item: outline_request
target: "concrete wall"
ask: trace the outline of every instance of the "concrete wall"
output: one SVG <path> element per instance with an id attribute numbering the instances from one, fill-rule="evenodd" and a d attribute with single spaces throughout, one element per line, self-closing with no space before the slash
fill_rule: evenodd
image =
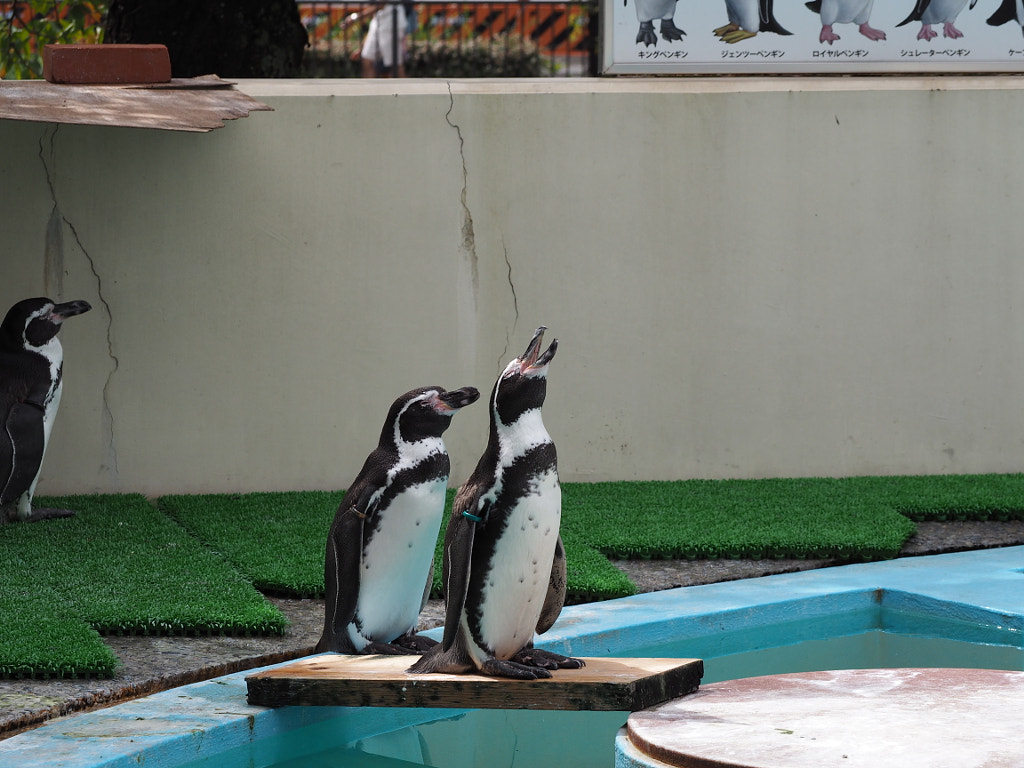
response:
<path id="1" fill-rule="evenodd" d="M 566 480 L 1019 471 L 1024 465 L 1024 369 L 1022 227 L 1024 92 L 1018 78 L 975 78 L 643 79 L 552 81 L 243 81 L 240 89 L 274 107 L 209 134 L 0 121 L 0 177 L 4 222 L 0 305 L 39 294 L 90 300 L 96 308 L 63 329 L 66 386 L 40 493 L 136 491 L 150 493 L 346 487 L 375 441 L 392 398 L 419 384 L 489 388 L 506 361 L 521 351 L 539 323 L 560 339 L 545 415 Z M 465 479 L 485 442 L 486 408 L 480 403 L 458 416 L 448 434 L 455 483 Z"/>

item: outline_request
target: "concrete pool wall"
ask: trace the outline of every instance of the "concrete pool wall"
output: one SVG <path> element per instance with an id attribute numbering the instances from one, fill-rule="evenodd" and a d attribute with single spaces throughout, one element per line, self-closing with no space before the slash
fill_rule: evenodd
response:
<path id="1" fill-rule="evenodd" d="M 974 642 L 996 643 L 1024 650 L 1024 546 L 896 560 L 677 589 L 567 608 L 558 623 L 543 638 L 544 646 L 583 656 L 628 655 L 639 647 L 765 628 L 765 645 L 799 641 L 790 629 L 804 622 L 816 623 L 817 631 L 845 633 L 870 629 L 887 610 L 902 619 L 894 631 L 933 633 Z M 452 714 L 451 710 L 291 708 L 272 710 L 247 705 L 245 679 L 249 671 L 156 694 L 111 708 L 60 719 L 0 743 L 0 766 L 27 768 L 130 768 L 181 765 L 257 742 L 271 744 L 286 733 L 330 721 L 333 736 L 353 740 Z"/>

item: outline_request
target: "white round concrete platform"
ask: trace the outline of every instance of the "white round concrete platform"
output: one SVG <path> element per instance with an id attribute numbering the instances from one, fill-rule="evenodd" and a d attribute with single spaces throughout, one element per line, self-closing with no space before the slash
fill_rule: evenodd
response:
<path id="1" fill-rule="evenodd" d="M 780 768 L 827 767 L 860 768 L 1020 768 L 1024 765 L 1024 672 L 969 669 L 878 669 L 802 673 L 760 677 L 710 684 L 691 695 L 631 715 L 616 740 L 616 768 L 711 767 Z"/>

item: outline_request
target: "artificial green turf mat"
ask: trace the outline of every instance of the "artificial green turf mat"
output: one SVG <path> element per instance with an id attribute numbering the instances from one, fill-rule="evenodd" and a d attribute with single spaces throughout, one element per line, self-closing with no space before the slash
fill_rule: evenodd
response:
<path id="1" fill-rule="evenodd" d="M 310 596 L 323 593 L 323 558 L 326 536 L 343 492 L 268 493 L 167 496 L 159 499 L 160 514 L 142 496 L 92 496 L 39 500 L 40 506 L 67 506 L 80 510 L 77 518 L 0 527 L 0 570 L 6 582 L 0 597 L 0 677 L 109 675 L 117 662 L 96 632 L 171 633 L 281 633 L 286 619 L 256 592 L 250 581 L 266 592 Z M 914 529 L 913 520 L 978 519 L 1024 519 L 1024 474 L 928 476 L 563 484 L 562 534 L 567 556 L 569 600 L 604 599 L 635 593 L 635 586 L 605 558 L 819 557 L 868 560 L 895 556 Z M 435 595 L 440 591 L 440 567 L 434 577 Z M 439 564 L 443 528 L 436 553 Z"/>
<path id="2" fill-rule="evenodd" d="M 328 532 L 344 492 L 309 491 L 305 492 L 263 492 L 242 494 L 170 495 L 157 499 L 158 507 L 201 541 L 227 559 L 259 589 L 269 594 L 303 597 L 322 596 L 324 591 L 324 557 Z"/>
<path id="3" fill-rule="evenodd" d="M 5 586 L 0 592 L 0 676 L 110 676 L 117 661 L 97 632 L 143 634 L 283 634 L 287 619 L 229 564 L 202 545 L 138 494 L 37 499 L 37 505 L 72 508 L 79 513 L 73 518 L 0 526 L 0 568 Z"/>
<path id="4" fill-rule="evenodd" d="M 322 597 L 324 590 L 324 554 L 329 527 L 345 492 L 271 492 L 267 493 L 163 496 L 158 501 L 158 507 L 212 549 L 221 554 L 265 593 L 299 597 Z M 607 599 L 635 593 L 635 588 L 625 575 L 577 536 L 564 536 L 568 565 L 567 577 L 570 599 L 581 600 Z M 454 492 L 448 489 L 446 511 L 436 546 L 432 594 L 441 597 L 442 545 Z"/>
<path id="5" fill-rule="evenodd" d="M 563 483 L 562 533 L 567 553 L 570 600 L 601 599 L 632 594 L 636 587 L 605 558 L 836 558 L 854 561 L 894 557 L 914 530 L 912 519 L 1024 519 L 1024 475 L 1005 475 L 918 476 L 649 482 Z M 343 492 L 284 493 L 162 497 L 160 507 L 243 571 L 264 591 L 305 596 L 323 594 L 323 551 L 329 526 Z M 440 595 L 440 567 L 435 568 L 434 595 Z M 440 563 L 443 525 L 435 556 Z"/>

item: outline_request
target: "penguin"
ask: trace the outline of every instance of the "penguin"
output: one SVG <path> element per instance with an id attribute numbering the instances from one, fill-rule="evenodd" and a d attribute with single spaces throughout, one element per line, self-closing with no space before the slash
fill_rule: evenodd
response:
<path id="1" fill-rule="evenodd" d="M 668 42 L 681 40 L 686 33 L 674 24 L 674 15 L 676 8 L 677 0 L 635 0 L 637 18 L 639 23 L 639 29 L 636 39 L 637 44 L 643 43 L 645 47 L 657 44 L 657 36 L 654 29 L 653 19 L 660 19 L 660 28 L 661 36 Z"/>
<path id="2" fill-rule="evenodd" d="M 987 20 L 987 24 L 993 26 L 999 26 L 1008 22 L 1012 22 L 1020 26 L 1024 35 L 1024 0 L 1003 0 L 999 7 Z"/>
<path id="3" fill-rule="evenodd" d="M 778 24 L 773 11 L 774 0 L 726 0 L 726 9 L 729 23 L 712 31 L 724 42 L 731 44 L 753 37 L 759 32 L 771 32 L 781 35 L 793 34 Z"/>
<path id="4" fill-rule="evenodd" d="M 417 653 L 437 642 L 414 634 L 417 620 L 430 592 L 433 575 L 433 556 L 443 518 L 450 463 L 442 437 L 456 412 L 479 399 L 479 391 L 472 387 L 449 391 L 437 386 L 417 388 L 398 397 L 391 406 L 381 432 L 379 442 L 344 495 L 329 532 L 325 556 L 325 624 L 316 652 L 406 654 Z"/>
<path id="5" fill-rule="evenodd" d="M 470 478 L 457 492 L 444 541 L 445 626 L 442 643 L 428 650 L 408 671 L 412 673 L 482 673 L 489 676 L 523 679 L 549 678 L 551 669 L 583 667 L 584 661 L 533 647 L 533 633 L 542 634 L 554 624 L 564 603 L 566 584 L 565 556 L 560 537 L 561 491 L 557 470 L 556 449 L 544 425 L 541 410 L 545 399 L 548 367 L 557 349 L 557 339 L 541 354 L 545 326 L 536 331 L 524 354 L 510 361 L 496 382 L 490 396 L 490 426 L 487 446 Z"/>
<path id="6" fill-rule="evenodd" d="M 944 37 L 954 39 L 963 38 L 963 33 L 954 25 L 957 17 L 967 4 L 968 0 L 917 0 L 914 10 L 901 22 L 896 26 L 903 26 L 913 21 L 920 21 L 922 25 L 916 39 L 927 41 L 937 37 L 938 33 L 931 29 L 933 24 L 942 23 Z M 973 9 L 978 0 L 970 0 L 970 8 Z"/>
<path id="7" fill-rule="evenodd" d="M 885 40 L 886 36 L 883 31 L 870 26 L 868 22 L 872 9 L 874 0 L 812 0 L 804 4 L 814 13 L 818 13 L 821 17 L 822 28 L 819 37 L 819 42 L 831 45 L 841 37 L 833 32 L 833 25 L 837 23 L 857 23 L 861 34 L 873 41 Z"/>
<path id="8" fill-rule="evenodd" d="M 63 350 L 57 335 L 65 319 L 88 312 L 92 306 L 84 300 L 56 303 L 47 297 L 22 300 L 10 308 L 0 326 L 0 522 L 33 521 L 74 515 L 73 511 L 39 508 L 34 510 L 31 505 L 55 417 L 59 407 L 62 391 Z"/>

